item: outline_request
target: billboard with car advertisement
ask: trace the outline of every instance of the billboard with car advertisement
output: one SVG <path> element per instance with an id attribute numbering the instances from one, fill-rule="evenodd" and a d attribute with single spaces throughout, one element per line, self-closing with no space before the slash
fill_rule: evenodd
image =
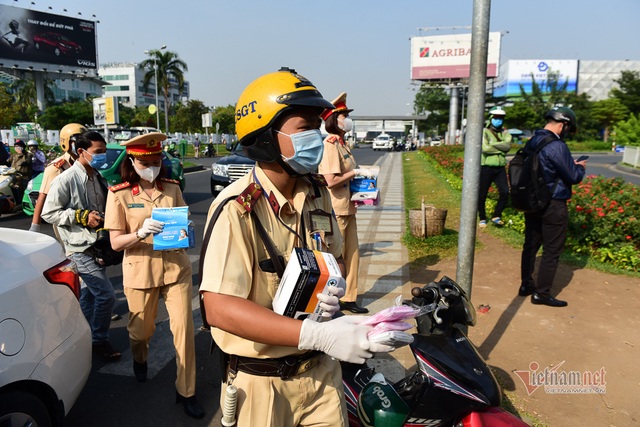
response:
<path id="1" fill-rule="evenodd" d="M 471 33 L 452 35 L 411 37 L 411 79 L 423 81 L 468 78 L 470 74 L 471 42 Z M 490 32 L 489 36 L 487 70 L 487 77 L 496 77 L 499 65 L 501 36 L 500 32 Z"/>
<path id="2" fill-rule="evenodd" d="M 493 94 L 494 97 L 521 97 L 520 86 L 522 86 L 526 93 L 531 93 L 532 89 L 532 77 L 543 93 L 548 92 L 547 85 L 547 81 L 550 73 L 554 73 L 558 74 L 560 85 L 567 81 L 567 92 L 576 92 L 577 87 L 578 67 L 578 60 L 541 60 L 510 60 L 505 62 L 500 68 L 500 74 L 499 79 L 495 82 Z"/>
<path id="3" fill-rule="evenodd" d="M 96 32 L 96 22 L 4 5 L 0 5 L 0 60 L 1 66 L 9 68 L 16 64 L 20 68 L 24 68 L 28 64 L 33 64 L 37 68 L 43 68 L 47 65 L 53 66 L 63 66 L 75 68 L 97 69 Z"/>

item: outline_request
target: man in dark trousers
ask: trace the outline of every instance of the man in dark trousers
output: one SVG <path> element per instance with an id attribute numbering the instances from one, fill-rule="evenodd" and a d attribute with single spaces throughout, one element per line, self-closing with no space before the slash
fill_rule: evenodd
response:
<path id="1" fill-rule="evenodd" d="M 531 303 L 557 307 L 563 307 L 568 305 L 567 301 L 558 300 L 550 294 L 561 253 L 564 249 L 568 226 L 568 216 L 567 201 L 571 196 L 571 186 L 582 181 L 585 174 L 586 160 L 576 161 L 572 158 L 571 153 L 563 139 L 576 132 L 576 115 L 569 107 L 555 107 L 545 115 L 547 123 L 544 129 L 536 131 L 530 142 L 531 149 L 535 150 L 538 144 L 549 136 L 554 135 L 557 139 L 549 143 L 541 149 L 538 156 L 543 172 L 543 176 L 551 194 L 552 200 L 546 208 L 537 213 L 525 213 L 525 241 L 523 247 L 521 262 L 521 285 L 519 291 L 520 296 L 531 296 Z M 542 245 L 543 250 L 537 279 L 534 283 L 533 276 L 536 254 Z"/>

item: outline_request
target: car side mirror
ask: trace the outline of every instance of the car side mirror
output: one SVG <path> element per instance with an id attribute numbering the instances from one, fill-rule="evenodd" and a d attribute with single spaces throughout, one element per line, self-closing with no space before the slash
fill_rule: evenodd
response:
<path id="1" fill-rule="evenodd" d="M 235 144 L 233 143 L 227 143 L 226 146 L 226 150 L 230 152 L 234 150 Z"/>

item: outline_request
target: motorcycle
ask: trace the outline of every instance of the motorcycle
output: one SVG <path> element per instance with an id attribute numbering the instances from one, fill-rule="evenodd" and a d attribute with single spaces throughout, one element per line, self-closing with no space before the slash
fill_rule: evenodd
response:
<path id="1" fill-rule="evenodd" d="M 492 372 L 458 325 L 475 325 L 475 311 L 463 290 L 451 279 L 445 276 L 439 281 L 412 289 L 412 299 L 403 301 L 404 304 L 420 310 L 420 314 L 416 317 L 417 331 L 410 346 L 417 364 L 417 370 L 394 384 L 388 383 L 382 375 L 367 365 L 359 365 L 342 362 L 344 388 L 350 427 L 366 427 L 383 425 L 387 427 L 429 426 L 472 427 L 490 426 L 495 427 L 527 427 L 526 423 L 500 408 L 501 390 Z"/>
<path id="2" fill-rule="evenodd" d="M 216 151 L 212 144 L 208 144 L 204 149 L 203 148 L 202 155 L 208 157 L 213 157 L 216 155 Z"/>
<path id="3" fill-rule="evenodd" d="M 20 188 L 21 176 L 17 173 L 15 169 L 4 165 L 0 165 L 0 215 L 17 212 L 21 210 L 21 194 L 22 192 Z"/>

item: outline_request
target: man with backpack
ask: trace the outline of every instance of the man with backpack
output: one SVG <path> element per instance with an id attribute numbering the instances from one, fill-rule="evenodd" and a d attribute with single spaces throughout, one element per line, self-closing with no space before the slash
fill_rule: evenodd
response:
<path id="1" fill-rule="evenodd" d="M 576 115 L 569 107 L 554 107 L 545 116 L 547 123 L 543 130 L 537 130 L 524 149 L 532 154 L 536 152 L 542 176 L 550 195 L 550 201 L 541 209 L 525 212 L 525 237 L 521 261 L 521 285 L 519 291 L 520 296 L 531 296 L 531 303 L 563 308 L 569 304 L 565 301 L 555 299 L 550 293 L 561 253 L 564 249 L 568 226 L 568 216 L 567 201 L 571 196 L 571 186 L 582 181 L 585 174 L 586 160 L 576 161 L 572 158 L 571 153 L 563 139 L 576 132 Z M 537 279 L 534 283 L 533 276 L 536 254 L 542 245 L 543 250 Z"/>

